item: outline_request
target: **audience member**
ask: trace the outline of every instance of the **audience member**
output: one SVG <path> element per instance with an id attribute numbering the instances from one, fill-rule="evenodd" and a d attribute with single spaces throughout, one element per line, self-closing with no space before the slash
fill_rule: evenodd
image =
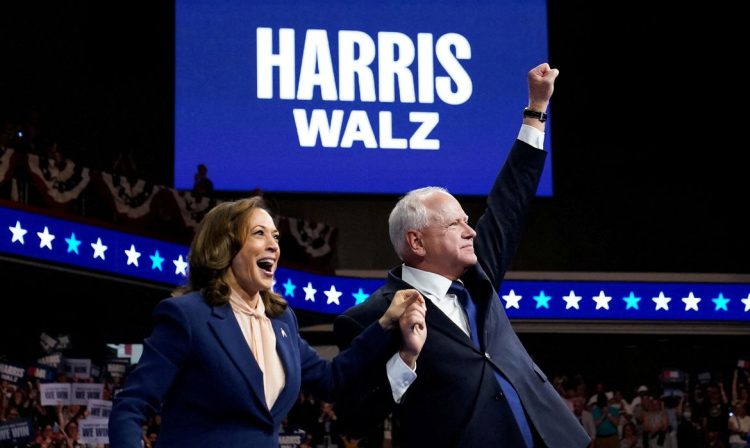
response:
<path id="1" fill-rule="evenodd" d="M 622 436 L 620 440 L 620 448 L 644 448 L 640 438 L 637 434 L 635 425 L 631 422 L 628 422 L 623 425 Z"/>
<path id="2" fill-rule="evenodd" d="M 619 410 L 614 406 L 609 405 L 609 399 L 605 393 L 601 392 L 596 395 L 596 401 L 591 413 L 594 419 L 596 430 L 595 448 L 619 448 L 619 443 L 618 427 L 619 423 Z"/>
<path id="3" fill-rule="evenodd" d="M 581 397 L 576 397 L 571 400 L 574 414 L 592 440 L 594 440 L 596 436 L 596 426 L 592 414 L 585 408 L 584 399 Z"/>
<path id="4" fill-rule="evenodd" d="M 728 421 L 730 408 L 729 407 L 722 383 L 717 383 L 709 384 L 706 388 L 706 397 L 703 404 L 702 414 L 703 420 L 702 425 L 709 434 L 711 439 L 711 433 L 715 433 L 722 445 L 726 446 L 728 442 Z"/>
<path id="5" fill-rule="evenodd" d="M 194 183 L 192 193 L 196 198 L 209 197 L 213 195 L 214 187 L 212 180 L 207 176 L 208 169 L 206 165 L 201 163 L 197 167 L 197 171 L 194 176 Z"/>
<path id="6" fill-rule="evenodd" d="M 685 399 L 681 406 L 681 414 L 677 429 L 677 446 L 680 448 L 701 448 L 705 439 L 705 435 L 702 429 L 700 422 L 696 420 L 695 416 L 692 411 L 692 405 L 688 402 Z"/>
<path id="7" fill-rule="evenodd" d="M 744 403 L 740 402 L 736 402 L 733 407 L 733 415 L 729 416 L 728 429 L 730 434 L 729 439 L 730 448 L 748 448 L 750 440 L 750 416 L 747 415 Z"/>

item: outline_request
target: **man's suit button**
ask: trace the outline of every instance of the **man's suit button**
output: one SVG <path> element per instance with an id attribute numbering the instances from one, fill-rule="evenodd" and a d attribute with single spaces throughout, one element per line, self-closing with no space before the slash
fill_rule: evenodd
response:
<path id="1" fill-rule="evenodd" d="M 502 392 L 498 392 L 494 397 L 495 401 L 499 401 L 503 399 L 504 395 Z"/>
<path id="2" fill-rule="evenodd" d="M 489 353 L 487 352 L 485 352 L 485 356 L 487 360 L 488 358 L 488 360 L 492 358 L 491 357 Z"/>

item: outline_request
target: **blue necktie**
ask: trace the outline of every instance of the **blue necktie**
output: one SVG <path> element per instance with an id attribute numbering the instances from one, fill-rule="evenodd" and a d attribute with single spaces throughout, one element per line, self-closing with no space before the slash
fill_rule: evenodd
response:
<path id="1" fill-rule="evenodd" d="M 530 427 L 526 418 L 519 396 L 508 380 L 496 371 L 494 371 L 495 376 L 507 400 L 527 447 L 532 448 L 534 445 Z M 469 324 L 469 328 L 472 341 L 477 348 L 481 348 L 478 333 L 478 329 L 476 315 L 476 307 L 467 289 L 459 281 L 453 281 L 448 293 L 454 294 L 463 307 L 467 315 Z"/>

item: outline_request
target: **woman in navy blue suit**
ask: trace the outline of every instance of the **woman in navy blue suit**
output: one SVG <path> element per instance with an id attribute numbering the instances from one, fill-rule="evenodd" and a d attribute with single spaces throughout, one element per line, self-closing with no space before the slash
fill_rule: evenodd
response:
<path id="1" fill-rule="evenodd" d="M 176 296 L 160 302 L 154 311 L 156 323 L 152 334 L 145 341 L 143 354 L 136 369 L 130 374 L 124 388 L 115 398 L 109 424 L 109 438 L 111 447 L 141 447 L 142 425 L 151 414 L 158 413 L 162 416 L 159 447 L 278 447 L 277 432 L 284 417 L 292 407 L 302 387 L 325 399 L 335 399 L 335 394 L 345 391 L 348 381 L 375 367 L 385 368 L 385 362 L 397 349 L 407 364 L 413 364 L 426 338 L 424 299 L 414 290 L 400 291 L 398 297 L 378 321 L 365 330 L 352 346 L 329 363 L 323 359 L 299 336 L 297 319 L 283 298 L 271 290 L 275 270 L 279 260 L 278 230 L 259 197 L 219 204 L 206 215 L 191 245 L 189 284 L 176 290 Z M 401 329 L 401 338 L 390 329 L 397 326 Z"/>

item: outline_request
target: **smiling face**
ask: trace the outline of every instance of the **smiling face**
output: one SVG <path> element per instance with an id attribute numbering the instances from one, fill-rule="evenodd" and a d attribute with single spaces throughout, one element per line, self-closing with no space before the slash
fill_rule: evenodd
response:
<path id="1" fill-rule="evenodd" d="M 428 211 L 429 217 L 428 226 L 412 233 L 413 238 L 410 242 L 420 260 L 415 267 L 424 270 L 442 275 L 452 280 L 457 279 L 470 267 L 477 263 L 477 258 L 474 252 L 473 242 L 476 232 L 468 225 L 468 217 L 458 202 L 451 194 L 436 192 L 425 198 L 424 204 Z"/>
<path id="2" fill-rule="evenodd" d="M 269 213 L 261 208 L 257 208 L 252 211 L 248 219 L 244 241 L 242 247 L 232 260 L 229 272 L 228 283 L 242 294 L 244 299 L 253 302 L 258 299 L 260 291 L 271 289 L 273 282 L 273 276 L 277 266 L 280 255 L 280 250 L 278 242 L 279 233 Z"/>

